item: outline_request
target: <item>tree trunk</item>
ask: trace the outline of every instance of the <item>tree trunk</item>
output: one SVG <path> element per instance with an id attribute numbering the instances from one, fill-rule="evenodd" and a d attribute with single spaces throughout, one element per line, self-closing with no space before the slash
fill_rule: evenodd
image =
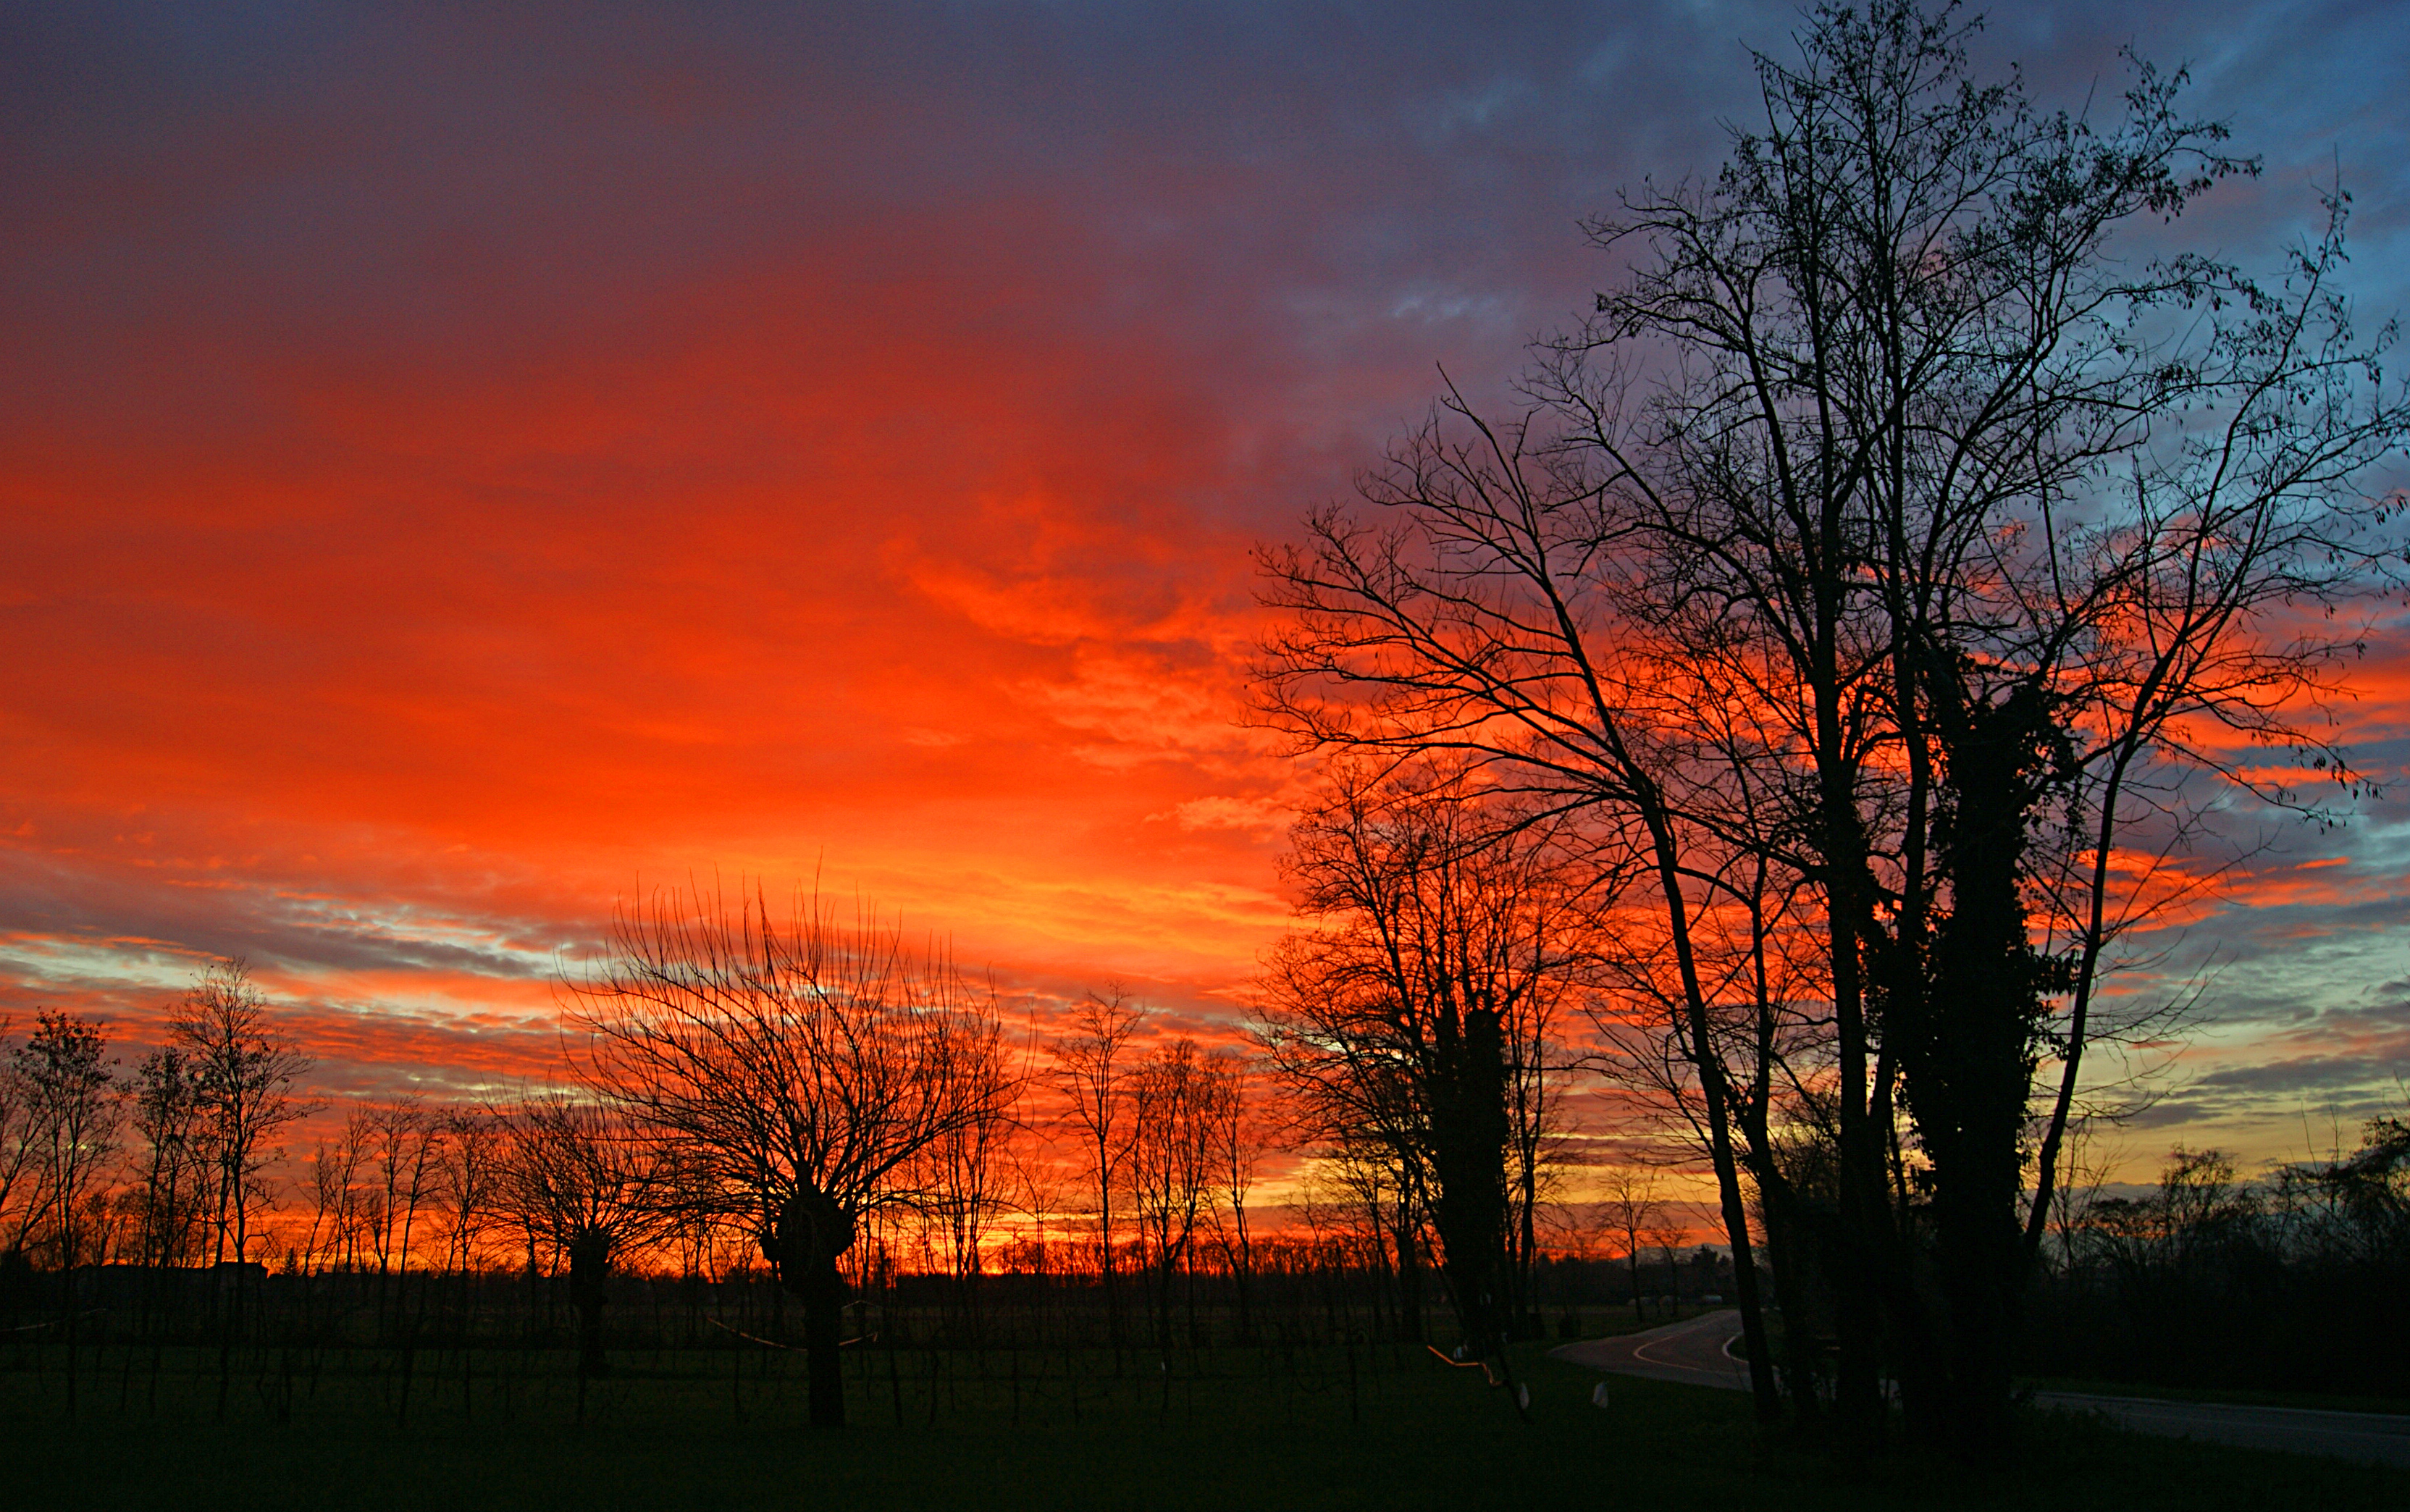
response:
<path id="1" fill-rule="evenodd" d="M 589 1228 L 573 1236 L 569 1247 L 571 1298 L 577 1316 L 578 1369 L 581 1378 L 598 1377 L 607 1373 L 602 1324 L 611 1264 L 612 1239 L 608 1233 Z"/>
<path id="2" fill-rule="evenodd" d="M 1443 1262 L 1470 1355 L 1482 1360 L 1503 1356 L 1505 1330 L 1498 1274 L 1505 1245 L 1504 1161 L 1510 1136 L 1503 1039 L 1497 1012 L 1488 1008 L 1463 1010 L 1453 1036 L 1443 1034 L 1430 1093 L 1433 1169 L 1438 1182 L 1431 1207 L 1444 1251 Z"/>
<path id="3" fill-rule="evenodd" d="M 1823 1416 L 1816 1387 L 1821 1365 L 1817 1358 L 1809 1287 L 1807 1273 L 1809 1240 L 1804 1216 L 1796 1211 L 1800 1198 L 1785 1180 L 1761 1173 L 1759 1183 L 1766 1238 L 1766 1248 L 1778 1306 L 1784 1327 L 1782 1359 L 1795 1425 L 1811 1433 L 1821 1429 Z"/>
<path id="4" fill-rule="evenodd" d="M 787 1199 L 762 1238 L 765 1257 L 772 1261 L 782 1286 L 803 1302 L 808 1366 L 808 1421 L 815 1427 L 840 1429 L 845 1425 L 844 1383 L 841 1357 L 843 1309 L 848 1289 L 836 1259 L 853 1245 L 858 1230 L 854 1217 L 825 1194 L 806 1188 Z"/>
<path id="5" fill-rule="evenodd" d="M 802 1290 L 808 1372 L 808 1421 L 815 1427 L 836 1429 L 845 1426 L 844 1385 L 841 1356 L 843 1311 L 846 1287 L 832 1256 L 824 1260 Z"/>
<path id="6" fill-rule="evenodd" d="M 1822 773 L 1821 855 L 1826 869 L 1827 942 L 1836 1013 L 1838 1085 L 1837 1169 L 1838 1233 L 1826 1260 L 1836 1297 L 1837 1358 L 1834 1408 L 1842 1454 L 1862 1461 L 1880 1447 L 1884 1408 L 1880 1365 L 1885 1319 L 1880 1273 L 1889 1266 L 1891 1213 L 1881 1170 L 1882 1132 L 1870 1114 L 1869 1038 L 1860 966 L 1871 911 L 1864 895 L 1865 856 L 1853 795 L 1846 775 Z M 1828 715 L 1824 689 L 1819 688 L 1819 716 L 1832 726 L 1831 744 L 1838 744 L 1837 697 Z"/>
<path id="7" fill-rule="evenodd" d="M 1405 1198 L 1401 1194 L 1400 1222 L 1393 1235 L 1397 1253 L 1400 1318 L 1399 1332 L 1403 1343 L 1424 1344 L 1422 1280 L 1417 1225 Z"/>
<path id="8" fill-rule="evenodd" d="M 1948 1351 L 1939 1381 L 1941 1427 L 1955 1453 L 1973 1461 L 1995 1460 L 2008 1450 L 2011 1424 L 2011 1356 L 2024 1275 L 2021 1145 L 2042 1014 L 2041 992 L 2054 984 L 2053 967 L 2032 951 L 2020 885 L 2030 813 L 2051 783 L 2056 734 L 2040 691 L 2024 686 L 1996 705 L 1967 699 L 1949 679 L 1937 678 L 1936 708 L 1949 757 L 1949 805 L 1939 828 L 1953 906 L 1932 940 L 1930 986 L 1899 1025 L 1906 1095 L 1933 1172 L 1932 1207 L 1948 1320 Z"/>
<path id="9" fill-rule="evenodd" d="M 1731 1130 L 1731 1098 L 1721 1056 L 1714 1043 L 1691 938 L 1687 905 L 1676 869 L 1677 850 L 1671 825 L 1652 790 L 1648 816 L 1662 896 L 1673 941 L 1682 992 L 1685 1048 L 1697 1073 L 1707 1119 L 1711 1165 L 1717 1182 L 1720 1212 L 1733 1261 L 1735 1297 L 1748 1352 L 1754 1410 L 1760 1423 L 1771 1423 L 1779 1418 L 1779 1400 L 1763 1314 Z M 1669 1278 L 1678 1316 L 1678 1273 L 1669 1256 Z"/>

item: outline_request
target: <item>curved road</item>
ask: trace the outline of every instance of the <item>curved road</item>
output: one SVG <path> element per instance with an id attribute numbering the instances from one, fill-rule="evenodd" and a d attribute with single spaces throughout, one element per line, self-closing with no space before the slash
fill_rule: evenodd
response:
<path id="1" fill-rule="evenodd" d="M 2410 1416 L 2210 1403 L 2040 1391 L 2031 1397 L 2036 1406 L 2098 1413 L 2127 1430 L 2246 1447 L 2410 1467 Z M 1567 1345 L 1551 1351 L 1551 1357 L 1601 1371 L 1681 1384 L 1746 1390 L 1749 1386 L 1747 1367 L 1725 1347 L 1740 1331 L 1737 1313 L 1727 1309 L 1634 1334 Z"/>
<path id="2" fill-rule="evenodd" d="M 1724 1310 L 1640 1332 L 1567 1345 L 1551 1351 L 1551 1357 L 1608 1373 L 1671 1382 L 1746 1390 L 1749 1386 L 1747 1365 L 1730 1354 L 1725 1345 L 1739 1333 L 1738 1313 Z"/>

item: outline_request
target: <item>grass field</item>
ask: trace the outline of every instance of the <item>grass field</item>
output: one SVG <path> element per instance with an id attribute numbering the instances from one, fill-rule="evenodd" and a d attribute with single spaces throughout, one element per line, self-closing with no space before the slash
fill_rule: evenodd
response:
<path id="1" fill-rule="evenodd" d="M 1861 1481 L 1842 1481 L 1821 1457 L 1758 1437 L 1740 1395 L 1615 1378 L 1606 1410 L 1590 1404 L 1596 1375 L 1544 1359 L 1535 1345 L 1519 1360 L 1533 1397 L 1528 1425 L 1478 1374 L 1400 1351 L 1301 1351 L 1225 1349 L 1156 1369 L 1154 1359 L 1052 1356 L 1044 1380 L 1038 1357 L 868 1351 L 852 1361 L 851 1429 L 830 1434 L 805 1427 L 800 1356 L 739 1350 L 634 1352 L 589 1393 L 581 1426 L 566 1357 L 511 1353 L 414 1356 L 405 1421 L 400 1363 L 390 1350 L 256 1358 L 220 1383 L 214 1354 L 114 1350 L 81 1363 L 77 1416 L 67 1418 L 60 1362 L 0 1373 L 0 1502 L 12 1508 L 1212 1508 L 1625 1507 L 2185 1509 L 2316 1505 L 2323 1512 L 2410 1505 L 2410 1476 L 2127 1436 L 2075 1419 L 2034 1418 L 2028 1468 L 2014 1478 L 1971 1477 L 1946 1465 L 1897 1459 Z"/>

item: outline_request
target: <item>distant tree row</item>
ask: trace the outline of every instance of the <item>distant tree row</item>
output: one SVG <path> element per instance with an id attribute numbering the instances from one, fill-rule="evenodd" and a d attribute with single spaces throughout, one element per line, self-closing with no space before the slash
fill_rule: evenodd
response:
<path id="1" fill-rule="evenodd" d="M 1366 1231 L 1374 1272 L 1395 1277 L 1401 1337 L 1422 1337 L 1426 1272 L 1443 1261 L 1485 1278 L 1510 1276 L 1527 1313 L 1551 1152 L 1532 1137 L 1556 1068 L 1544 1067 L 1546 991 L 1517 1023 L 1519 1083 L 1494 1088 L 1507 1138 L 1492 1155 L 1499 1209 L 1522 1214 L 1479 1240 L 1500 1247 L 1476 1268 L 1456 1217 L 1430 1201 L 1434 1127 L 1454 1115 L 1425 1069 L 1408 1069 L 1386 1096 L 1378 1126 L 1351 1119 L 1344 1083 L 1382 1051 L 1372 1037 L 1340 1043 L 1335 1061 L 1308 1050 L 1303 1023 L 1269 1005 L 1255 1042 L 1212 1046 L 1153 1031 L 1150 1012 L 1118 990 L 1073 1003 L 1051 1038 L 1009 1045 L 995 1000 L 973 989 L 940 951 L 911 951 L 894 928 L 837 921 L 812 899 L 780 917 L 758 893 L 734 904 L 695 894 L 662 896 L 622 913 L 594 969 L 567 984 L 566 1060 L 545 1084 L 491 1102 L 434 1105 L 417 1098 L 354 1102 L 278 1182 L 279 1136 L 328 1109 L 305 1095 L 309 1066 L 240 963 L 213 966 L 169 1015 L 169 1041 L 127 1074 L 96 1025 L 47 1011 L 9 1050 L 0 1098 L 0 1201 L 10 1263 L 73 1275 L 106 1263 L 171 1269 L 251 1261 L 294 1274 L 370 1277 L 381 1313 L 399 1316 L 409 1276 L 505 1269 L 564 1278 L 585 1371 L 600 1371 L 611 1279 L 632 1266 L 693 1276 L 764 1264 L 802 1306 L 818 1419 L 841 1421 L 843 1308 L 867 1274 L 908 1271 L 946 1277 L 971 1329 L 1000 1250 L 1021 1266 L 1095 1278 L 1113 1339 L 1142 1334 L 1168 1351 L 1200 1273 L 1227 1278 L 1239 1337 L 1252 1334 L 1253 1278 L 1266 1242 L 1252 1200 L 1269 1158 L 1303 1156 L 1314 1171 L 1291 1196 L 1313 1232 Z M 1299 991 L 1349 926 L 1338 923 L 1293 941 L 1279 981 Z M 1306 828 L 1301 871 L 1326 860 Z M 1316 906 L 1326 921 L 1351 918 L 1336 896 Z"/>
<path id="2" fill-rule="evenodd" d="M 2034 1373 L 2073 1378 L 2400 1399 L 2410 1394 L 2403 1350 L 2410 1342 L 2410 1122 L 2396 1114 L 2369 1121 L 2356 1148 L 2278 1165 L 2256 1179 L 2243 1177 L 2230 1156 L 2214 1150 L 2176 1150 L 2153 1185 L 2135 1195 L 2105 1195 L 2092 1183 L 2072 1185 L 2056 1210 L 2023 1363 Z"/>
<path id="3" fill-rule="evenodd" d="M 97 1025 L 48 1012 L 19 1040 L 0 1032 L 0 1214 L 10 1264 L 73 1273 L 107 1262 L 167 1269 L 269 1259 L 289 1275 L 352 1275 L 369 1286 L 381 1332 L 402 1325 L 411 1276 L 509 1272 L 559 1279 L 574 1319 L 581 1375 L 601 1373 L 614 1279 L 632 1268 L 685 1276 L 740 1274 L 761 1262 L 803 1305 L 819 1413 L 841 1418 L 845 1303 L 907 1272 L 945 1281 L 954 1319 L 974 1339 L 992 1271 L 1088 1279 L 1117 1343 L 1132 1288 L 1154 1348 L 1171 1351 L 1184 1297 L 1192 1343 L 1199 1275 L 1214 1276 L 1239 1339 L 1250 1337 L 1258 1261 L 1294 1272 L 1297 1228 L 1375 1287 L 1392 1338 L 1419 1341 L 1430 1304 L 1450 1310 L 1467 1345 L 1540 1331 L 1542 1255 L 1619 1254 L 1634 1307 L 1691 1240 L 1691 1223 L 1646 1166 L 1607 1169 L 1586 1207 L 1566 1203 L 1558 1185 L 1578 1134 L 1561 1111 L 1576 1058 L 1560 1019 L 1568 1006 L 1600 1028 L 1608 1069 L 1659 1055 L 1658 1118 L 1689 1109 L 1677 1043 L 1651 1042 L 1629 1008 L 1615 889 L 1575 825 L 1516 811 L 1474 784 L 1340 769 L 1299 822 L 1288 861 L 1304 920 L 1266 960 L 1249 1053 L 1148 1033 L 1150 1013 L 1117 990 L 1070 1004 L 1047 1040 L 1009 1046 L 995 1002 L 891 928 L 842 924 L 808 900 L 781 919 L 764 902 L 670 894 L 622 915 L 594 969 L 569 984 L 570 1055 L 549 1085 L 489 1103 L 433 1106 L 413 1098 L 353 1103 L 281 1187 L 270 1140 L 318 1111 L 300 1084 L 310 1068 L 239 963 L 213 966 L 168 1014 L 169 1040 L 125 1075 Z M 2239 1185 L 2222 1156 L 2184 1156 L 2152 1199 L 2108 1199 L 2073 1179 L 2050 1193 L 2054 1237 L 2023 1364 L 2068 1363 L 2070 1339 L 2130 1337 L 2103 1375 L 2232 1329 L 2153 1332 L 2186 1302 L 2291 1294 L 2290 1332 L 2327 1337 L 2301 1304 L 2360 1295 L 2401 1333 L 2391 1295 L 2410 1253 L 2410 1164 L 2398 1121 L 2379 1121 L 2358 1154 L 2281 1168 L 2262 1185 Z M 1772 1240 L 1786 1322 L 1814 1328 L 1837 1285 L 1814 1248 L 1783 1239 L 1781 1208 L 1754 1190 L 1752 1238 Z M 1796 1188 L 1829 1191 L 1835 1147 L 1812 1127 L 1789 1133 L 1778 1158 Z M 1288 1158 L 1285 1233 L 1266 1239 L 1255 1192 L 1270 1158 Z"/>
<path id="4" fill-rule="evenodd" d="M 62 1270 L 112 1256 L 156 1266 L 240 1258 L 248 1255 L 257 1219 L 273 1199 L 266 1170 L 281 1153 L 275 1137 L 309 1111 L 294 1090 L 310 1063 L 273 1025 L 264 1000 L 240 964 L 212 967 L 169 1015 L 167 1043 L 149 1054 L 129 1074 L 106 1057 L 103 1028 L 65 1013 L 42 1012 L 31 1032 L 12 1045 L 0 1021 L 6 1061 L 0 1068 L 0 1255 L 36 1258 Z M 121 1163 L 129 1129 L 136 1147 Z"/>

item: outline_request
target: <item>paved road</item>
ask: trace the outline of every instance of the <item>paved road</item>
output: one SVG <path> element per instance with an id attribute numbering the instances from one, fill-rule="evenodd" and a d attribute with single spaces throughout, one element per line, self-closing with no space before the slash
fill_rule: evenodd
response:
<path id="1" fill-rule="evenodd" d="M 1609 1373 L 1679 1383 L 1746 1390 L 1749 1385 L 1746 1364 L 1734 1357 L 1724 1347 L 1739 1331 L 1738 1313 L 1724 1310 L 1636 1333 L 1567 1345 L 1551 1351 L 1552 1357 Z"/>
<path id="2" fill-rule="evenodd" d="M 2034 1393 L 2035 1404 L 2056 1409 L 2096 1412 L 2132 1431 L 2246 1447 L 2410 1467 L 2410 1416 L 2192 1403 L 2044 1391 Z M 1747 1367 L 1729 1354 L 1725 1345 L 1739 1334 L 1738 1314 L 1728 1309 L 1634 1334 L 1562 1345 L 1551 1356 L 1601 1371 L 1683 1384 L 1747 1390 Z"/>
<path id="3" fill-rule="evenodd" d="M 2040 1406 L 2098 1413 L 2132 1431 L 2410 1468 L 2410 1416 L 2178 1402 L 2037 1390 L 2032 1400 Z"/>

